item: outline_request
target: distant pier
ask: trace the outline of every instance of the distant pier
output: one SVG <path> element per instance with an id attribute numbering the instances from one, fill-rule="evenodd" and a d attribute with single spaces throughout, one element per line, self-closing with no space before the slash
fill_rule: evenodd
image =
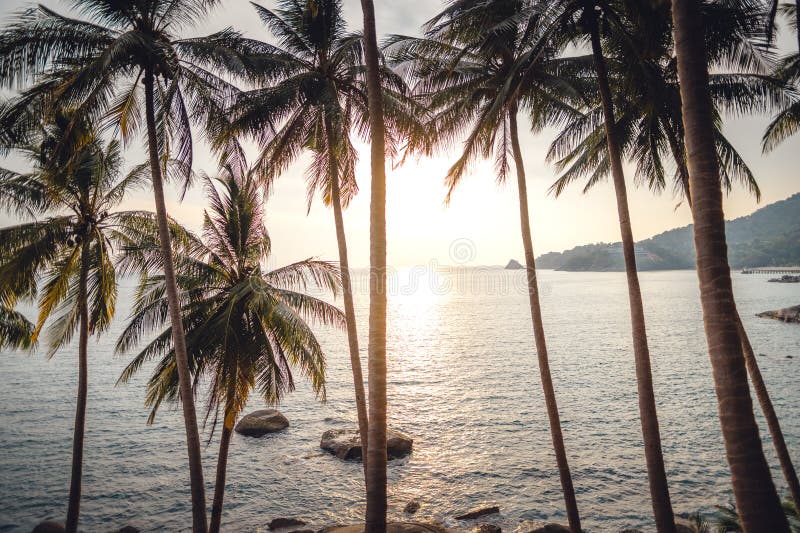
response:
<path id="1" fill-rule="evenodd" d="M 742 270 L 742 274 L 800 274 L 800 266 L 781 266 L 777 267 L 768 267 L 750 268 L 746 268 Z"/>

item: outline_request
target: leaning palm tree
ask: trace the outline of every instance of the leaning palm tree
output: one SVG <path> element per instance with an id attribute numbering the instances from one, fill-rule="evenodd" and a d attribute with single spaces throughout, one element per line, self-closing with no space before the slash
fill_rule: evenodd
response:
<path id="1" fill-rule="evenodd" d="M 213 415 L 215 424 L 221 413 L 222 425 L 210 529 L 214 533 L 220 531 L 228 454 L 233 429 L 254 388 L 267 404 L 275 405 L 294 387 L 293 366 L 309 379 L 316 394 L 325 399 L 325 356 L 306 319 L 329 325 L 344 326 L 342 313 L 330 304 L 296 290 L 310 283 L 335 293 L 340 285 L 339 271 L 329 263 L 310 260 L 301 261 L 272 271 L 265 271 L 262 266 L 269 257 L 271 245 L 264 223 L 264 204 L 254 181 L 228 167 L 214 180 L 206 178 L 206 188 L 211 207 L 205 214 L 202 239 L 176 226 L 175 258 L 192 379 L 197 394 L 202 382 L 206 391 L 208 415 Z M 151 408 L 150 423 L 164 401 L 176 401 L 180 399 L 174 345 L 170 328 L 163 329 L 168 303 L 164 296 L 163 256 L 150 233 L 139 228 L 129 228 L 121 262 L 126 271 L 135 270 L 143 274 L 130 321 L 117 343 L 117 351 L 127 352 L 154 329 L 158 334 L 133 358 L 119 379 L 126 383 L 149 359 L 160 358 L 148 383 L 147 403 Z"/>
<path id="2" fill-rule="evenodd" d="M 539 368 L 552 437 L 570 528 L 575 533 L 581 532 L 580 519 L 567 457 L 549 362 L 541 311 L 528 207 L 526 178 L 518 132 L 518 115 L 521 111 L 530 115 L 535 128 L 559 123 L 576 112 L 565 100 L 580 100 L 580 95 L 561 74 L 571 66 L 571 60 L 557 58 L 558 50 L 536 39 L 536 19 L 526 16 L 522 2 L 515 0 L 457 0 L 449 4 L 443 12 L 429 22 L 426 35 L 421 38 L 394 36 L 388 45 L 400 67 L 407 67 L 418 80 L 416 91 L 436 114 L 431 123 L 431 137 L 443 145 L 466 133 L 467 137 L 462 154 L 446 175 L 446 182 L 449 188 L 447 200 L 478 157 L 496 155 L 499 182 L 503 183 L 509 173 L 512 159 L 515 167 L 519 198 L 521 232 L 525 255 L 530 308 Z M 424 142 L 418 147 L 429 153 L 439 146 Z"/>
<path id="3" fill-rule="evenodd" d="M 788 533 L 789 529 L 764 455 L 750 395 L 740 337 L 737 330 L 737 317 L 728 262 L 720 178 L 713 134 L 713 106 L 709 90 L 709 78 L 703 19 L 699 0 L 672 0 L 672 17 L 674 26 L 675 44 L 692 202 L 697 269 L 707 342 L 713 371 L 721 425 L 737 508 L 745 532 L 765 531 Z"/>
<path id="4" fill-rule="evenodd" d="M 386 533 L 387 495 L 387 454 L 386 443 L 387 421 L 387 396 L 386 391 L 387 369 L 386 347 L 387 289 L 386 278 L 387 258 L 386 235 L 386 131 L 384 123 L 384 102 L 381 81 L 381 70 L 373 0 L 361 0 L 364 25 L 363 39 L 371 147 L 370 255 L 370 294 L 368 351 L 369 417 L 366 484 L 367 488 L 367 502 L 365 520 L 365 533 Z"/>
<path id="5" fill-rule="evenodd" d="M 190 470 L 194 532 L 204 532 L 207 528 L 200 446 L 176 285 L 170 247 L 167 212 L 164 195 L 164 161 L 177 160 L 180 177 L 189 180 L 193 147 L 191 123 L 201 124 L 212 137 L 224 124 L 225 110 L 238 90 L 226 79 L 246 74 L 248 67 L 247 55 L 257 52 L 251 43 L 230 29 L 205 37 L 181 39 L 174 33 L 202 21 L 218 0 L 74 0 L 73 4 L 83 19 L 65 17 L 43 6 L 23 10 L 0 34 L 0 83 L 4 87 L 20 87 L 33 80 L 37 84 L 25 91 L 23 100 L 48 92 L 62 105 L 74 108 L 76 119 L 114 124 L 124 141 L 133 138 L 144 122 L 160 241 L 166 259 L 164 266 L 181 386 Z M 214 74 L 222 69 L 226 76 Z"/>
<path id="6" fill-rule="evenodd" d="M 38 296 L 39 317 L 29 339 L 35 343 L 48 319 L 54 318 L 48 327 L 48 357 L 69 343 L 77 330 L 78 334 L 78 389 L 73 444 L 72 467 L 66 525 L 66 531 L 77 532 L 81 496 L 88 371 L 88 341 L 90 334 L 101 335 L 108 327 L 114 313 L 117 294 L 116 273 L 112 258 L 117 228 L 125 221 L 132 222 L 142 218 L 139 214 L 113 211 L 122 201 L 126 193 L 145 182 L 145 172 L 139 166 L 126 176 L 122 176 L 121 146 L 115 141 L 104 143 L 85 122 L 75 126 L 71 115 L 60 113 L 26 144 L 16 146 L 14 151 L 30 159 L 33 170 L 24 174 L 0 169 L 0 205 L 22 216 L 46 217 L 0 229 L 0 283 L 3 287 L 3 298 L 8 301 L 9 290 L 16 295 Z M 71 151 L 60 150 L 65 138 L 70 138 Z M 16 317 L 17 326 L 26 326 Z"/>
<path id="7" fill-rule="evenodd" d="M 366 140 L 369 130 L 368 101 L 363 62 L 363 44 L 361 35 L 347 32 L 340 0 L 307 0 L 303 2 L 281 0 L 274 11 L 253 3 L 261 19 L 280 43 L 268 52 L 258 56 L 259 77 L 266 82 L 265 86 L 242 94 L 231 111 L 231 133 L 239 135 L 246 133 L 257 139 L 261 152 L 254 170 L 267 189 L 306 149 L 313 153 L 313 161 L 308 172 L 308 209 L 316 193 L 320 193 L 325 204 L 332 207 L 342 276 L 343 298 L 360 436 L 365 449 L 368 444 L 368 419 L 349 266 L 346 236 L 342 213 L 358 189 L 355 177 L 356 151 L 351 142 L 351 132 L 359 133 Z M 395 126 L 389 130 L 390 145 L 395 146 L 404 129 L 414 124 L 415 103 L 406 93 L 402 78 L 385 67 L 381 67 L 385 117 Z"/>

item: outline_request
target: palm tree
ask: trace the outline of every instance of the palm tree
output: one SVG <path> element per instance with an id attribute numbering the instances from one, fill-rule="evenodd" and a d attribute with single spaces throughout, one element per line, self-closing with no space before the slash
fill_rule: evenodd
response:
<path id="1" fill-rule="evenodd" d="M 215 425 L 222 409 L 222 427 L 210 528 L 212 532 L 220 531 L 228 454 L 234 424 L 255 388 L 268 405 L 277 405 L 286 393 L 294 390 L 293 366 L 307 377 L 318 397 L 325 397 L 325 356 L 306 320 L 344 327 L 344 318 L 340 311 L 324 301 L 295 290 L 311 283 L 336 293 L 340 285 L 339 273 L 330 263 L 305 260 L 271 271 L 261 268 L 270 255 L 271 243 L 264 225 L 264 202 L 253 179 L 228 167 L 215 179 L 204 179 L 211 207 L 204 216 L 203 239 L 176 227 L 175 259 L 193 384 L 197 393 L 200 382 L 207 386 L 207 407 Z M 153 420 L 162 402 L 180 400 L 175 351 L 170 328 L 163 329 L 168 303 L 164 296 L 163 256 L 150 233 L 131 227 L 122 262 L 126 270 L 140 270 L 143 276 L 130 322 L 121 335 L 117 345 L 118 352 L 128 351 L 154 329 L 159 334 L 140 351 L 123 372 L 119 380 L 126 383 L 149 359 L 160 358 L 148 383 L 147 403 L 152 409 L 149 422 Z"/>
<path id="2" fill-rule="evenodd" d="M 225 110 L 237 92 L 236 88 L 214 71 L 221 71 L 231 76 L 243 76 L 248 68 L 248 55 L 257 52 L 252 43 L 230 29 L 205 37 L 180 39 L 173 33 L 201 21 L 219 0 L 137 0 L 122 2 L 107 0 L 75 0 L 74 5 L 84 19 L 65 17 L 43 6 L 27 9 L 0 33 L 0 83 L 5 87 L 21 86 L 32 79 L 38 83 L 26 92 L 27 96 L 45 92 L 53 94 L 61 104 L 75 109 L 75 118 L 93 123 L 106 121 L 115 125 L 124 140 L 130 140 L 139 130 L 144 120 L 160 242 L 165 258 L 166 287 L 175 341 L 189 460 L 194 532 L 205 532 L 207 528 L 200 444 L 191 386 L 170 244 L 163 184 L 166 159 L 177 159 L 180 177 L 189 181 L 193 146 L 191 122 L 203 124 L 211 137 L 224 125 Z"/>
<path id="3" fill-rule="evenodd" d="M 789 528 L 765 459 L 751 401 L 740 337 L 737 330 L 737 317 L 728 263 L 721 189 L 713 131 L 713 105 L 710 97 L 708 67 L 705 42 L 705 30 L 698 0 L 672 0 L 672 15 L 689 173 L 697 266 L 706 335 L 718 400 L 720 421 L 730 469 L 734 494 L 743 529 L 748 532 L 765 531 L 788 533 Z"/>
<path id="4" fill-rule="evenodd" d="M 785 16 L 790 19 L 790 26 L 796 33 L 798 48 L 800 51 L 800 9 L 798 9 L 798 2 L 795 0 L 794 5 L 790 2 L 782 3 L 781 0 L 769 0 L 769 11 L 767 19 L 767 41 L 771 44 L 773 40 L 776 20 L 779 11 L 782 11 Z"/>
<path id="5" fill-rule="evenodd" d="M 67 532 L 77 532 L 81 496 L 88 372 L 88 341 L 90 334 L 100 335 L 107 329 L 113 316 L 117 296 L 116 273 L 112 258 L 117 229 L 122 222 L 138 220 L 140 216 L 134 213 L 110 211 L 119 205 L 128 191 L 144 182 L 145 174 L 139 166 L 126 176 L 121 176 L 121 147 L 117 141 L 103 143 L 92 128 L 83 123 L 75 127 L 73 117 L 60 112 L 37 133 L 31 143 L 15 146 L 15 151 L 31 160 L 33 170 L 27 174 L 0 169 L 0 205 L 22 216 L 47 216 L 42 219 L 0 229 L 0 279 L 7 299 L 9 288 L 16 295 L 34 296 L 37 292 L 37 279 L 42 278 L 38 301 L 39 315 L 35 327 L 30 333 L 30 342 L 36 342 L 47 319 L 56 317 L 49 327 L 48 357 L 69 343 L 78 330 L 78 389 L 73 444 L 72 469 L 66 525 Z M 7 315 L 4 310 L 3 318 L 14 318 L 16 325 L 25 331 L 27 327 L 18 316 Z M 60 150 L 67 144 L 74 148 L 70 151 Z"/>
<path id="6" fill-rule="evenodd" d="M 332 206 L 342 275 L 343 297 L 360 436 L 364 447 L 368 445 L 368 418 L 353 299 L 346 238 L 342 213 L 358 189 L 355 177 L 356 152 L 349 135 L 354 129 L 367 138 L 369 132 L 368 99 L 364 76 L 362 35 L 347 32 L 340 0 L 307 0 L 303 2 L 281 0 L 274 11 L 254 3 L 259 16 L 280 43 L 269 52 L 258 56 L 259 75 L 268 85 L 242 94 L 232 110 L 231 129 L 235 134 L 249 133 L 258 140 L 261 150 L 255 169 L 260 180 L 268 187 L 306 148 L 315 155 L 308 174 L 308 208 L 318 191 L 326 205 Z M 414 124 L 415 102 L 405 94 L 404 80 L 382 65 L 381 71 L 385 115 L 395 127 L 390 130 L 390 144 L 395 147 L 403 129 Z"/>
<path id="7" fill-rule="evenodd" d="M 369 419 L 366 474 L 367 496 L 365 533 L 386 533 L 387 495 L 387 453 L 386 444 L 387 414 L 386 381 L 387 377 L 386 334 L 387 301 L 386 264 L 386 134 L 384 123 L 384 101 L 381 83 L 381 70 L 377 40 L 374 4 L 372 0 L 361 0 L 364 24 L 363 41 L 371 146 L 370 256 L 370 295 L 368 351 Z"/>
<path id="8" fill-rule="evenodd" d="M 467 136 L 462 154 L 446 175 L 448 190 L 447 200 L 477 157 L 495 155 L 499 182 L 504 182 L 510 170 L 509 154 L 514 160 L 518 187 L 521 231 L 525 254 L 530 307 L 539 367 L 554 448 L 571 532 L 581 532 L 580 519 L 566 452 L 550 368 L 540 305 L 527 199 L 527 186 L 518 132 L 518 114 L 522 110 L 530 114 L 535 128 L 560 122 L 575 112 L 563 99 L 579 99 L 579 95 L 559 73 L 570 66 L 570 60 L 556 59 L 557 50 L 535 39 L 537 19 L 526 16 L 522 3 L 515 0 L 478 1 L 472 0 L 456 0 L 427 24 L 428 30 L 423 38 L 392 37 L 389 46 L 399 64 L 410 63 L 414 75 L 419 79 L 416 89 L 419 95 L 436 113 L 430 126 L 432 138 L 444 145 L 465 132 Z M 429 152 L 436 146 L 423 144 L 421 148 Z"/>
<path id="9" fill-rule="evenodd" d="M 670 180 L 666 162 L 672 160 L 675 168 L 674 184 L 676 193 L 691 201 L 683 140 L 680 99 L 675 60 L 673 56 L 668 6 L 660 6 L 657 11 L 643 10 L 638 6 L 618 13 L 626 32 L 610 32 L 605 35 L 604 43 L 614 91 L 615 130 L 623 157 L 636 165 L 635 179 L 657 192 L 662 191 Z M 735 182 L 741 183 L 759 200 L 760 191 L 752 172 L 722 131 L 722 112 L 734 115 L 767 111 L 786 104 L 787 95 L 781 80 L 764 73 L 770 61 L 751 43 L 763 34 L 759 12 L 742 12 L 720 4 L 704 4 L 705 19 L 716 27 L 709 35 L 709 46 L 714 52 L 712 64 L 729 71 L 710 75 L 710 89 L 715 108 L 715 136 L 723 186 L 729 192 Z M 610 168 L 602 111 L 597 97 L 596 78 L 587 72 L 583 76 L 591 102 L 586 113 L 576 117 L 559 134 L 551 145 L 547 158 L 564 171 L 551 189 L 557 196 L 573 181 L 586 177 L 585 192 L 607 176 Z"/>

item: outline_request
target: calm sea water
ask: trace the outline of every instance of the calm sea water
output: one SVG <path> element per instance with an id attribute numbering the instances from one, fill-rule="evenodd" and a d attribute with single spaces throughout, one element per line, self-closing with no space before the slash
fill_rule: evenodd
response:
<path id="1" fill-rule="evenodd" d="M 498 502 L 503 512 L 491 520 L 511 530 L 524 520 L 565 520 L 535 357 L 523 273 L 498 269 L 464 269 L 446 272 L 402 271 L 394 278 L 389 307 L 389 401 L 391 426 L 414 436 L 414 453 L 390 464 L 390 513 L 397 518 L 410 498 L 422 502 L 417 518 L 450 521 L 450 515 L 482 502 Z M 634 526 L 652 529 L 637 406 L 625 280 L 622 273 L 567 273 L 544 271 L 540 274 L 545 325 L 568 454 L 585 527 L 591 531 L 611 531 Z M 85 531 L 102 531 L 128 524 L 147 530 L 178 531 L 190 522 L 187 464 L 181 413 L 165 408 L 149 428 L 143 400 L 146 371 L 130 385 L 114 386 L 127 357 L 113 355 L 113 344 L 129 308 L 132 281 L 121 290 L 119 319 L 107 336 L 90 345 L 90 388 L 83 503 L 80 523 Z M 273 517 L 302 517 L 315 526 L 353 521 L 363 515 L 364 495 L 361 464 L 341 462 L 318 449 L 319 438 L 325 429 L 356 426 L 345 334 L 321 329 L 318 335 L 328 355 L 328 402 L 317 403 L 305 383 L 280 406 L 292 424 L 287 431 L 261 439 L 234 436 L 231 448 L 223 526 L 230 531 L 262 531 Z M 731 497 L 699 307 L 697 283 L 694 271 L 641 273 L 665 455 L 674 506 L 677 512 L 689 512 L 729 502 Z M 46 517 L 63 520 L 66 509 L 76 377 L 75 349 L 65 349 L 50 360 L 39 354 L 4 353 L 0 358 L 0 531 L 26 531 Z M 766 277 L 734 275 L 737 300 L 796 462 L 800 457 L 800 327 L 754 317 L 754 313 L 800 303 L 800 285 L 766 283 Z M 358 277 L 357 311 L 361 328 L 362 356 L 366 356 L 367 285 Z M 216 439 L 205 450 L 206 480 L 213 480 Z M 769 439 L 763 432 L 767 454 L 781 490 L 784 486 Z M 263 407 L 254 399 L 247 410 Z"/>

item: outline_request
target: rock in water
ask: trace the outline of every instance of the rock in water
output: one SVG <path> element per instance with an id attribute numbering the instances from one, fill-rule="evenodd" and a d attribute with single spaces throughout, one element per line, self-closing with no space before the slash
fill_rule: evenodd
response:
<path id="1" fill-rule="evenodd" d="M 43 521 L 34 527 L 31 533 L 65 533 L 65 527 L 63 524 L 53 521 Z"/>
<path id="2" fill-rule="evenodd" d="M 469 533 L 502 533 L 501 527 L 493 524 L 484 523 L 477 526 L 472 529 Z"/>
<path id="3" fill-rule="evenodd" d="M 772 311 L 768 311 L 757 314 L 758 317 L 777 319 L 785 322 L 800 323 L 800 305 L 786 308 Z"/>
<path id="4" fill-rule="evenodd" d="M 291 518 L 276 518 L 271 521 L 268 525 L 268 529 L 271 531 L 278 529 L 284 529 L 293 527 L 306 525 L 306 523 L 302 520 Z"/>
<path id="5" fill-rule="evenodd" d="M 259 437 L 285 429 L 289 426 L 289 420 L 276 409 L 264 409 L 247 414 L 239 421 L 235 427 L 236 432 L 246 436 Z"/>
<path id="6" fill-rule="evenodd" d="M 404 513 L 409 514 L 413 514 L 417 512 L 420 508 L 420 503 L 416 500 L 412 500 L 408 502 L 404 508 Z"/>
<path id="7" fill-rule="evenodd" d="M 568 527 L 558 524 L 553 523 L 549 523 L 539 528 L 533 530 L 529 533 L 570 533 L 570 529 Z"/>
<path id="8" fill-rule="evenodd" d="M 459 520 L 466 520 L 478 518 L 486 515 L 500 513 L 500 508 L 496 505 L 491 505 L 487 506 L 477 507 L 457 516 L 455 518 Z"/>
<path id="9" fill-rule="evenodd" d="M 513 259 L 511 259 L 506 266 L 505 269 L 510 270 L 520 270 L 526 268 L 522 265 L 517 261 Z"/>
<path id="10" fill-rule="evenodd" d="M 320 444 L 321 448 L 335 455 L 342 460 L 360 460 L 362 456 L 362 449 L 360 441 L 360 436 L 358 430 L 342 429 L 327 430 L 322 436 Z M 397 431 L 389 429 L 387 432 L 387 453 L 390 459 L 403 457 L 409 454 L 412 450 L 413 440 L 409 436 Z"/>

